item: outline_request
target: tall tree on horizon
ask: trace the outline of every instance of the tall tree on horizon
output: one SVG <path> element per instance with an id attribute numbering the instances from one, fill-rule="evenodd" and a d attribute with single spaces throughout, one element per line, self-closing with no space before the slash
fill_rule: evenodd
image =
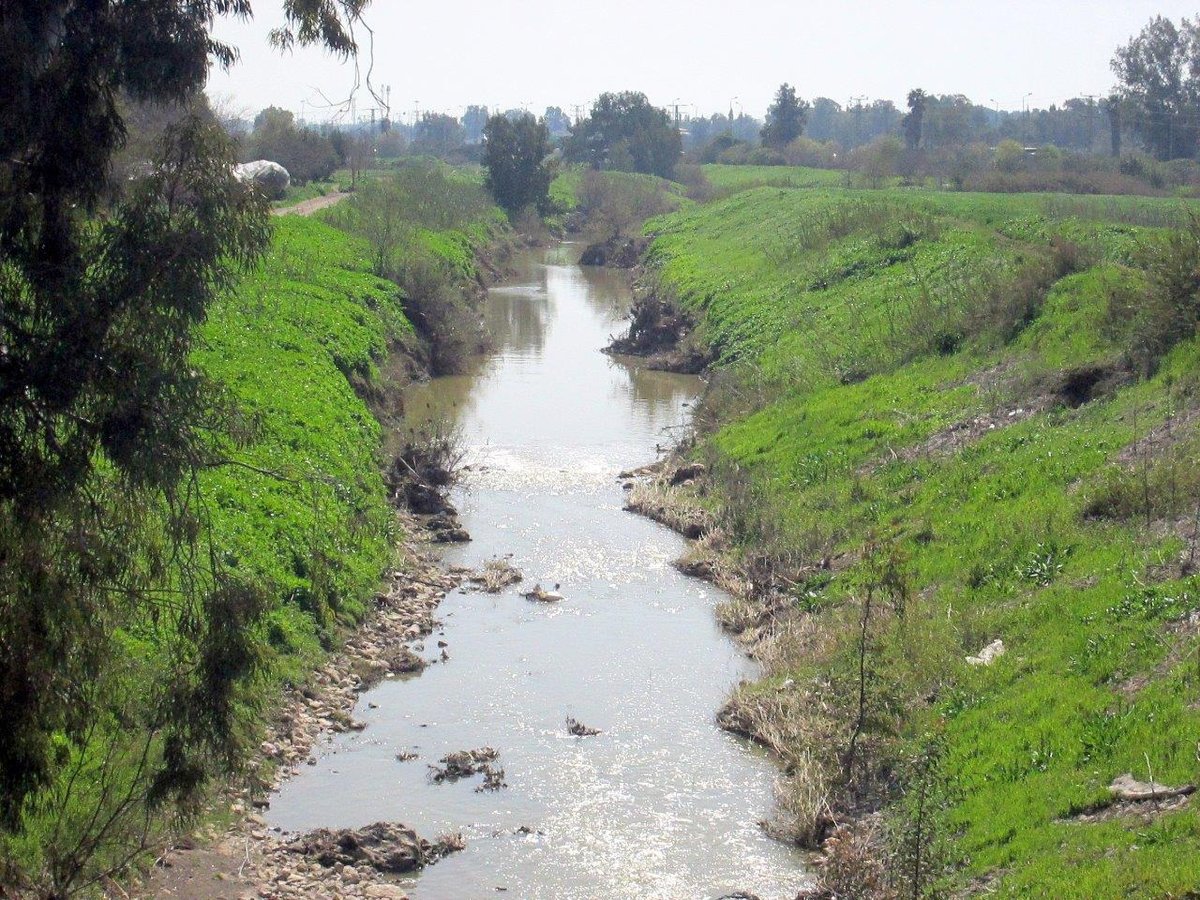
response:
<path id="1" fill-rule="evenodd" d="M 809 106 L 807 102 L 798 98 L 795 89 L 787 83 L 783 83 L 778 89 L 772 104 L 768 109 L 766 123 L 763 127 L 760 134 L 762 142 L 767 147 L 781 149 L 802 135 L 806 122 Z"/>
<path id="2" fill-rule="evenodd" d="M 588 117 L 577 124 L 565 142 L 564 149 L 568 160 L 587 163 L 598 169 L 613 169 L 657 175 L 666 178 L 672 177 L 682 151 L 681 136 L 667 112 L 652 105 L 643 93 L 627 91 L 619 93 L 604 93 L 596 100 Z"/>
<path id="3" fill-rule="evenodd" d="M 1111 65 L 1120 82 L 1118 91 L 1122 104 L 1131 114 L 1129 124 L 1158 159 L 1193 158 L 1200 147 L 1200 131 L 1197 120 L 1200 115 L 1200 20 L 1181 19 L 1178 26 L 1168 18 L 1156 15 L 1137 35 L 1115 52 Z"/>
<path id="4" fill-rule="evenodd" d="M 922 140 L 922 136 L 925 112 L 928 98 L 924 90 L 919 88 L 911 90 L 907 97 L 908 112 L 901 121 L 905 137 L 906 146 L 909 151 L 915 151 L 919 149 Z"/>

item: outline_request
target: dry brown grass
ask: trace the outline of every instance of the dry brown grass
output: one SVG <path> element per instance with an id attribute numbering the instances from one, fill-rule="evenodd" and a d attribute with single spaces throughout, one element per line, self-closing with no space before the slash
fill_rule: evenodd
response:
<path id="1" fill-rule="evenodd" d="M 820 847 L 833 821 L 829 804 L 830 787 L 826 766 L 806 749 L 799 754 L 791 772 L 777 778 L 774 787 L 775 807 L 772 819 L 765 824 L 765 829 L 774 837 L 811 849 Z"/>
<path id="2" fill-rule="evenodd" d="M 663 480 L 637 482 L 630 491 L 626 501 L 625 509 L 648 517 L 690 538 L 699 538 L 711 530 L 715 524 L 712 515 L 699 504 L 693 494 L 686 490 L 672 487 Z"/>

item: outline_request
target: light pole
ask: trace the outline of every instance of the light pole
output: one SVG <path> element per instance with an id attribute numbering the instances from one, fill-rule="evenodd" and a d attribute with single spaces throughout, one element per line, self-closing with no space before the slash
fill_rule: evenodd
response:
<path id="1" fill-rule="evenodd" d="M 1023 130 L 1023 143 L 1028 144 L 1028 138 L 1030 111 L 1028 105 L 1028 101 L 1033 95 L 1033 91 L 1025 94 L 1022 98 Z"/>

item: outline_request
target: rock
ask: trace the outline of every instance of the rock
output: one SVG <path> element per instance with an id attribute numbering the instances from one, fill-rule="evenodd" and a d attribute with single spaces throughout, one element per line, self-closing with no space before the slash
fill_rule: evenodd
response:
<path id="1" fill-rule="evenodd" d="M 1135 780 L 1131 774 L 1127 773 L 1116 777 L 1108 788 L 1118 800 L 1137 801 L 1158 800 L 1190 795 L 1196 791 L 1196 786 L 1191 784 L 1177 787 L 1170 787 L 1154 782 L 1142 782 Z"/>
<path id="2" fill-rule="evenodd" d="M 408 872 L 424 867 L 459 848 L 455 841 L 441 841 L 434 843 L 421 839 L 413 830 L 402 825 L 380 822 L 355 830 L 348 829 L 340 830 L 319 829 L 303 836 L 288 844 L 287 850 L 313 859 L 326 868 L 342 864 L 341 877 L 344 883 L 356 883 L 360 878 L 358 870 L 365 866 L 380 872 L 393 874 Z"/>
<path id="3" fill-rule="evenodd" d="M 1006 648 L 1002 640 L 998 639 L 985 646 L 978 655 L 966 657 L 966 661 L 969 665 L 978 666 L 989 666 L 998 658 L 1006 653 Z"/>
<path id="4" fill-rule="evenodd" d="M 566 719 L 567 729 L 570 734 L 579 737 L 600 735 L 600 730 L 587 726 L 571 717 Z"/>
<path id="5" fill-rule="evenodd" d="M 431 540 L 435 543 L 465 543 L 471 540 L 469 533 L 462 528 L 456 516 L 450 513 L 444 513 L 430 517 L 425 524 L 431 534 Z"/>
<path id="6" fill-rule="evenodd" d="M 400 888 L 394 885 L 384 884 L 373 884 L 364 887 L 362 892 L 364 897 L 376 900 L 407 900 L 407 894 Z"/>
<path id="7" fill-rule="evenodd" d="M 422 671 L 427 665 L 425 661 L 408 647 L 403 645 L 397 645 L 385 652 L 384 659 L 389 670 L 396 673 L 409 674 Z"/>
<path id="8" fill-rule="evenodd" d="M 267 160 L 259 160 L 235 166 L 234 175 L 241 182 L 251 184 L 261 189 L 271 200 L 281 199 L 286 191 L 290 184 L 290 176 L 287 170 L 277 163 Z"/>

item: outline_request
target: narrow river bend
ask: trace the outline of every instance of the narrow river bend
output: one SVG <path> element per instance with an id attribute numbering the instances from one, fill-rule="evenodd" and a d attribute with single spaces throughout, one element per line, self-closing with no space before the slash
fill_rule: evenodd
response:
<path id="1" fill-rule="evenodd" d="M 800 855 L 766 837 L 756 823 L 770 811 L 774 765 L 759 749 L 716 728 L 713 716 L 731 687 L 755 668 L 714 623 L 717 589 L 679 574 L 669 564 L 685 547 L 681 537 L 623 510 L 617 472 L 650 462 L 671 428 L 682 425 L 700 386 L 696 378 L 645 371 L 597 352 L 622 325 L 630 300 L 624 274 L 575 266 L 569 244 L 529 255 L 517 276 L 490 290 L 484 311 L 497 348 L 468 376 L 440 379 L 410 394 L 407 406 L 417 415 L 452 417 L 463 430 L 472 469 L 456 498 L 473 542 L 445 553 L 446 564 L 475 566 L 510 553 L 526 582 L 499 595 L 453 593 L 439 608 L 444 628 L 426 641 L 426 657 L 436 660 L 441 639 L 449 656 L 413 679 L 386 682 L 363 697 L 355 714 L 369 726 L 321 745 L 315 765 L 287 783 L 271 804 L 271 824 L 293 832 L 319 827 L 356 827 L 380 820 L 406 823 L 426 837 L 462 830 L 468 847 L 402 884 L 415 900 L 472 900 L 476 898 L 714 898 L 739 890 L 767 899 L 792 898 L 805 881 Z M 433 785 L 426 767 L 449 752 L 488 746 L 498 749 L 508 787 L 497 792 L 475 792 L 480 779 Z M 534 604 L 520 595 L 537 582 L 566 596 L 561 604 Z M 568 715 L 604 732 L 579 739 L 566 732 Z M 420 757 L 399 763 L 404 751 Z"/>

